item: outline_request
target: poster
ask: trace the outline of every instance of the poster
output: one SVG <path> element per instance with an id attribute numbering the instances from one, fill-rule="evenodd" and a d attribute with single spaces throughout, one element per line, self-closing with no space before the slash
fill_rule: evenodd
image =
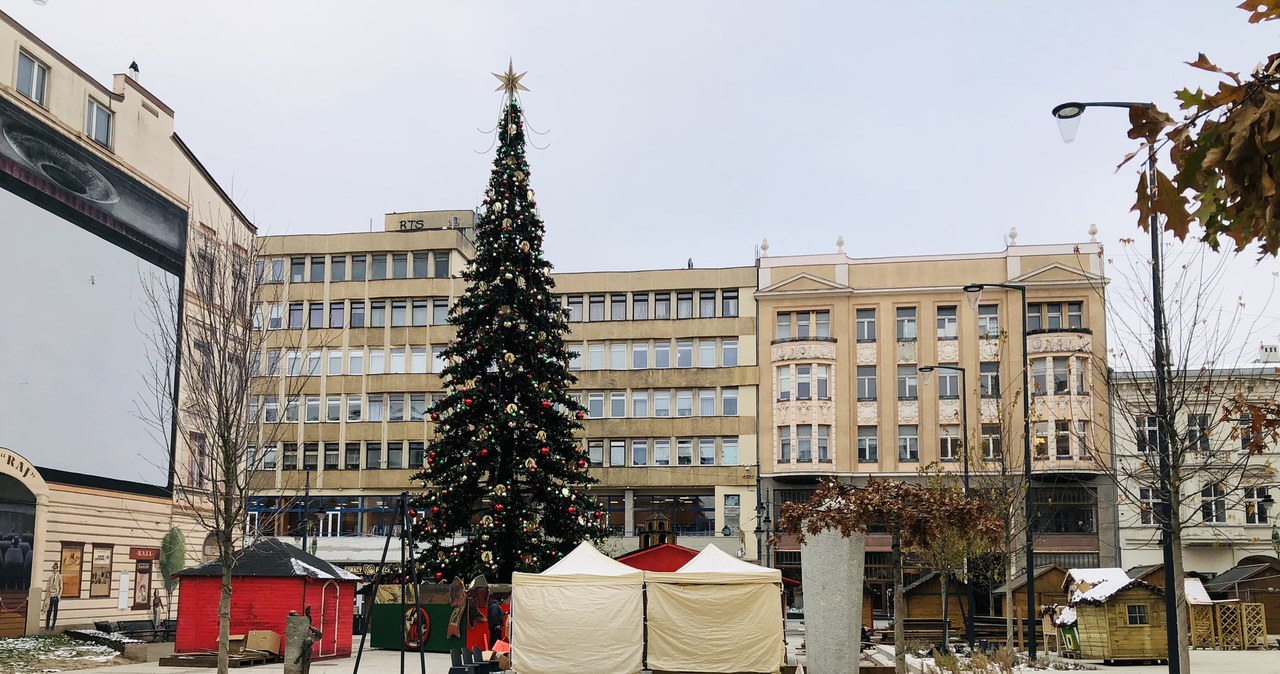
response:
<path id="1" fill-rule="evenodd" d="M 64 543 L 61 552 L 60 568 L 63 579 L 63 591 L 60 597 L 67 598 L 80 598 L 81 587 L 83 552 L 83 546 L 78 544 L 68 544 Z"/>
<path id="2" fill-rule="evenodd" d="M 113 547 L 96 545 L 93 547 L 90 581 L 89 597 L 107 597 L 111 596 L 112 574 L 112 557 Z"/>
<path id="3" fill-rule="evenodd" d="M 152 562 L 148 560 L 137 560 L 135 568 L 136 583 L 134 587 L 133 598 L 131 610 L 148 610 L 150 607 L 150 597 L 152 566 Z"/>

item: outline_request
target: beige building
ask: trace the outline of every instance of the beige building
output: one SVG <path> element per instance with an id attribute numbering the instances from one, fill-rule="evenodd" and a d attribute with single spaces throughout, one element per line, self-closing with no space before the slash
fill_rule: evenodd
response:
<path id="1" fill-rule="evenodd" d="M 281 293 L 260 305 L 257 321 L 274 335 L 275 348 L 258 358 L 262 373 L 286 373 L 278 393 L 250 403 L 268 424 L 286 424 L 278 439 L 255 450 L 260 494 L 250 505 L 250 526 L 261 535 L 302 536 L 304 511 L 310 512 L 317 552 L 329 560 L 354 566 L 378 560 L 398 493 L 414 487 L 410 477 L 420 468 L 434 428 L 425 411 L 442 390 L 440 352 L 455 334 L 447 322 L 448 308 L 466 288 L 456 273 L 474 257 L 471 211 L 387 214 L 383 232 L 264 237 L 266 290 Z M 554 278 L 570 318 L 569 348 L 580 354 L 569 364 L 578 381 L 574 389 L 588 413 L 582 438 L 599 484 L 593 487 L 614 532 L 609 551 L 620 553 L 639 546 L 638 531 L 657 514 L 670 519 L 681 544 L 699 548 L 711 542 L 750 559 L 757 555 L 749 516 L 755 506 L 756 353 L 753 267 L 560 274 Z"/>
<path id="2" fill-rule="evenodd" d="M 1108 486 L 1099 476 L 1109 451 L 1098 430 L 1107 427 L 1106 330 L 1102 289 L 1105 276 L 1099 243 L 1073 245 L 1012 245 L 997 253 L 863 259 L 837 254 L 760 258 L 758 266 L 760 397 L 758 414 L 763 497 L 776 521 L 782 502 L 804 499 L 826 475 L 857 481 L 871 477 L 912 478 L 935 462 L 945 470 L 962 470 L 967 447 L 974 488 L 1004 488 L 994 475 L 1022 473 L 1022 295 L 1016 290 L 988 286 L 972 307 L 963 286 L 982 283 L 1025 286 L 1034 455 L 1032 493 L 1036 506 L 1034 547 L 1037 563 L 1071 567 L 1115 564 Z M 887 583 L 888 535 L 873 534 L 868 543 L 868 576 L 873 586 Z M 801 554 L 793 539 L 783 537 L 771 560 L 788 574 L 797 573 Z M 926 378 L 920 367 L 941 366 Z"/>
<path id="3" fill-rule="evenodd" d="M 186 279 L 188 244 L 206 237 L 249 236 L 253 228 L 174 130 L 174 111 L 140 84 L 135 74 L 117 74 L 106 87 L 8 16 L 0 13 L 0 202 L 7 252 L 0 253 L 1 311 L 41 330 L 5 331 L 6 355 L 0 357 L 0 403 L 7 415 L 0 434 L 0 635 L 31 634 L 40 630 L 46 585 L 61 581 L 57 627 L 89 624 L 95 620 L 150 617 L 154 592 L 164 593 L 157 562 L 161 537 L 174 526 L 187 531 L 187 560 L 202 560 L 204 537 L 174 498 L 174 470 L 193 463 L 184 442 L 174 453 L 131 413 L 130 403 L 143 396 L 140 374 L 146 367 L 146 339 L 139 331 L 146 278 Z M 76 423 L 55 414 L 74 399 Z M 189 296 L 184 310 L 190 315 L 200 308 Z"/>

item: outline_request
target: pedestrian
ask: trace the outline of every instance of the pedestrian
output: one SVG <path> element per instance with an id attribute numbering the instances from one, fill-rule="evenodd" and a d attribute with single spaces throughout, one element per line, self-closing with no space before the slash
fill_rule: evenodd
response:
<path id="1" fill-rule="evenodd" d="M 55 561 L 45 587 L 45 631 L 51 631 L 56 627 L 60 597 L 64 587 L 59 563 Z"/>
<path id="2" fill-rule="evenodd" d="M 490 648 L 495 644 L 502 639 L 504 615 L 502 609 L 500 601 L 495 597 L 491 595 L 488 607 L 487 619 L 490 633 Z"/>

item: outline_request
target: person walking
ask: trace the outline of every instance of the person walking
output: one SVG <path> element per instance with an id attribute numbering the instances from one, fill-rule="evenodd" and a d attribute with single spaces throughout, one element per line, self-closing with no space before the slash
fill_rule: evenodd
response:
<path id="1" fill-rule="evenodd" d="M 55 562 L 45 587 L 45 622 L 44 626 L 46 631 L 51 631 L 56 627 L 60 597 L 64 587 L 59 563 Z"/>
<path id="2" fill-rule="evenodd" d="M 490 649 L 495 644 L 502 639 L 504 615 L 502 610 L 500 601 L 491 595 L 487 610 L 487 618 L 490 634 Z"/>

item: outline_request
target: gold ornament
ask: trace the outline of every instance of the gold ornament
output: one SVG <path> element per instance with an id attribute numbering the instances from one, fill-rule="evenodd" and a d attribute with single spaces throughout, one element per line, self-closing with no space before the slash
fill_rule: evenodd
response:
<path id="1" fill-rule="evenodd" d="M 524 464 L 526 468 L 531 470 L 536 467 L 536 461 L 532 458 L 527 458 Z"/>
<path id="2" fill-rule="evenodd" d="M 502 225 L 505 227 L 510 227 L 512 224 L 512 220 L 509 218 L 504 218 L 502 221 Z"/>
<path id="3" fill-rule="evenodd" d="M 542 430 L 538 430 L 536 434 L 536 438 L 541 441 L 541 440 L 545 440 L 546 436 L 546 432 Z"/>
<path id="4" fill-rule="evenodd" d="M 510 98 L 514 98 L 519 90 L 528 91 L 527 87 L 521 84 L 521 80 L 527 73 L 528 71 L 516 74 L 513 68 L 513 62 L 509 60 L 509 67 L 507 73 L 491 73 L 500 81 L 501 85 L 494 90 L 497 91 L 505 91 L 505 95 Z"/>
<path id="5" fill-rule="evenodd" d="M 509 124 L 508 127 L 508 133 L 509 135 L 513 135 L 517 132 L 517 128 L 515 124 Z"/>
<path id="6" fill-rule="evenodd" d="M 518 410 L 518 406 L 513 403 L 506 406 L 506 412 L 510 414 L 515 414 Z"/>
<path id="7" fill-rule="evenodd" d="M 520 241 L 520 249 L 524 252 L 529 252 L 531 248 L 530 242 L 526 241 Z"/>
<path id="8" fill-rule="evenodd" d="M 495 493 L 499 496 L 504 496 L 507 490 L 505 485 L 499 485 L 495 486 Z"/>
<path id="9" fill-rule="evenodd" d="M 526 177 L 523 171 L 517 171 L 513 174 L 517 180 L 522 180 Z"/>
<path id="10" fill-rule="evenodd" d="M 529 201 L 533 201 L 534 199 L 534 194 L 532 190 L 531 189 L 527 191 L 527 200 Z"/>
<path id="11" fill-rule="evenodd" d="M 481 555 L 481 560 L 487 563 L 492 562 L 493 558 L 493 553 L 490 551 L 484 551 Z"/>
<path id="12" fill-rule="evenodd" d="M 504 356 L 504 360 L 510 364 L 515 362 L 516 358 L 514 354 L 510 352 L 506 352 Z"/>

